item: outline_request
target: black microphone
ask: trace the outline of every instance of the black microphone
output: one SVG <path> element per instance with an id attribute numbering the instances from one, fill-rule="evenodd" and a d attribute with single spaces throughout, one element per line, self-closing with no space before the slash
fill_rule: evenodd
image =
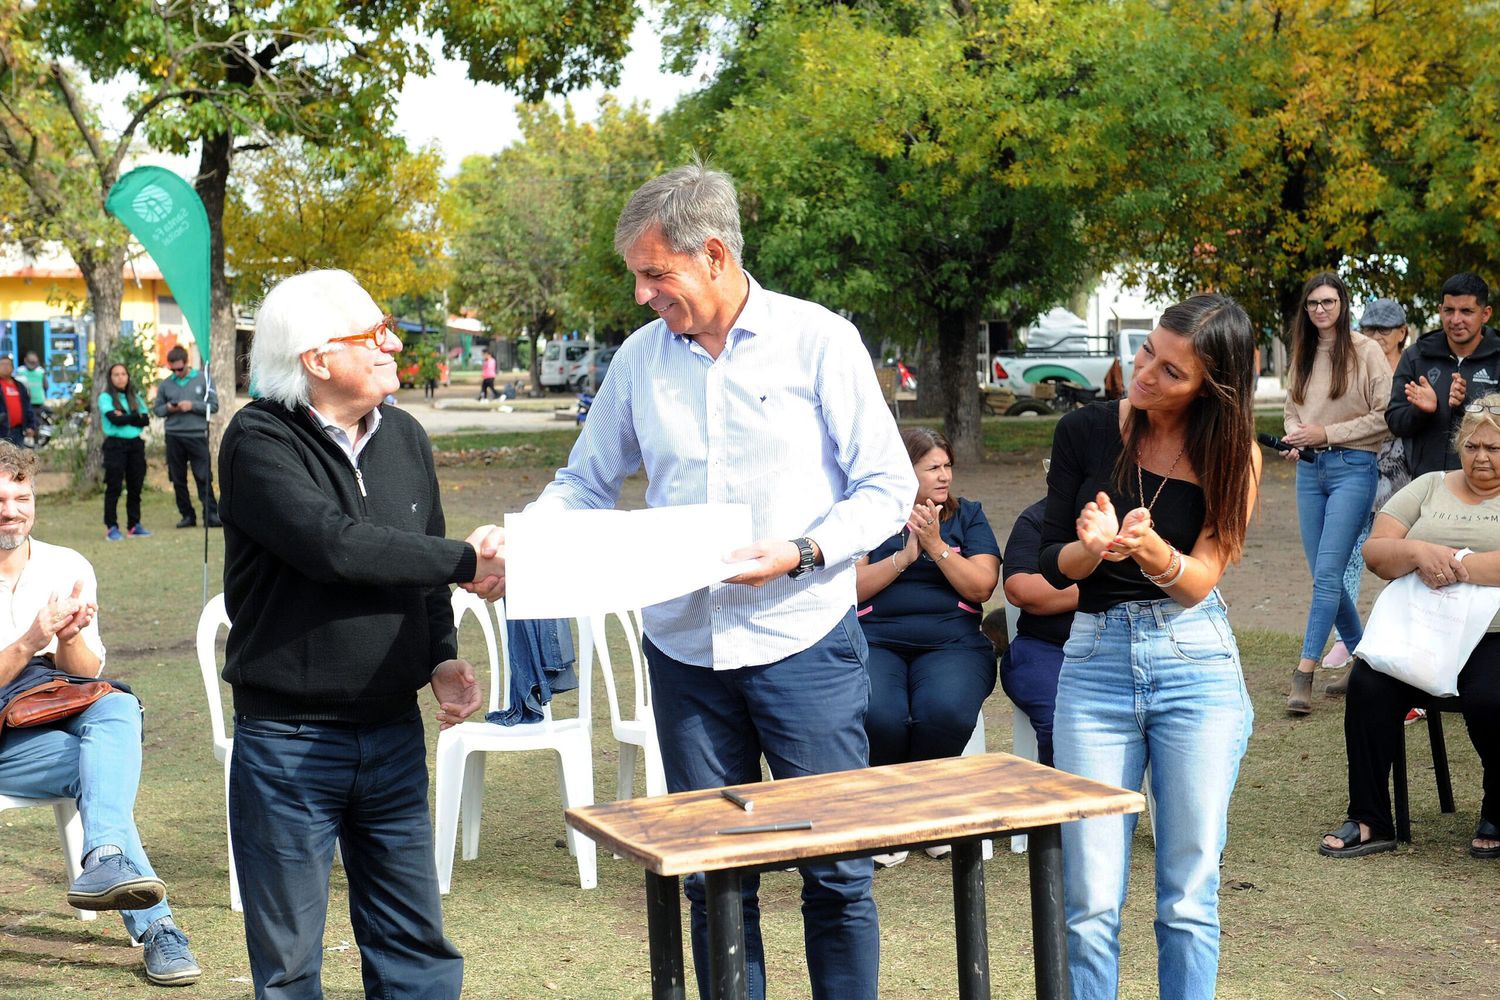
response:
<path id="1" fill-rule="evenodd" d="M 1267 433 L 1257 433 L 1256 438 L 1261 445 L 1283 452 L 1294 450 L 1297 446 L 1286 443 L 1283 439 Z M 1302 449 L 1299 453 L 1299 460 L 1311 463 L 1315 460 L 1310 449 Z"/>

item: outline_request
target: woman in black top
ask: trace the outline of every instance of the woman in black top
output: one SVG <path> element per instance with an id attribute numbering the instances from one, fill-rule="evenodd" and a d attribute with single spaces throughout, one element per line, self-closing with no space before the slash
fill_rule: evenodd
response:
<path id="1" fill-rule="evenodd" d="M 1150 764 L 1155 811 L 1159 996 L 1171 1000 L 1213 997 L 1218 968 L 1217 861 L 1225 839 L 1227 808 L 1253 717 L 1232 632 L 1216 587 L 1228 563 L 1240 557 L 1258 483 L 1259 457 L 1253 442 L 1254 341 L 1249 319 L 1238 305 L 1223 296 L 1201 294 L 1166 310 L 1138 353 L 1126 399 L 1092 405 L 1062 418 L 1055 433 L 1041 559 L 1041 571 L 1055 587 L 1079 584 L 1079 605 L 1064 652 L 1054 720 L 1054 755 L 1057 768 L 1127 788 L 1139 788 Z M 1066 823 L 1062 833 L 1069 960 L 1074 998 L 1115 998 L 1118 988 L 1118 935 L 1135 815 Z"/>
<path id="2" fill-rule="evenodd" d="M 918 479 L 918 493 L 907 527 L 857 562 L 858 615 L 869 647 L 870 699 L 866 720 L 872 766 L 959 755 L 974 729 L 979 709 L 994 687 L 996 676 L 994 647 L 979 629 L 982 608 L 996 588 L 1000 562 L 999 545 L 979 503 L 951 495 L 952 467 L 950 444 L 942 434 L 925 428 L 908 428 L 901 433 Z"/>

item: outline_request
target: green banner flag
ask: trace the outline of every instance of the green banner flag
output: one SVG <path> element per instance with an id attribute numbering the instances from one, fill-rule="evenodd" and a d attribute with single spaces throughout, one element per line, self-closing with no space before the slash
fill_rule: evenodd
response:
<path id="1" fill-rule="evenodd" d="M 106 209 L 121 221 L 153 258 L 182 310 L 199 349 L 202 364 L 206 367 L 210 358 L 211 285 L 210 278 L 210 232 L 205 208 L 193 187 L 175 173 L 154 165 L 134 169 L 115 182 L 106 199 Z"/>

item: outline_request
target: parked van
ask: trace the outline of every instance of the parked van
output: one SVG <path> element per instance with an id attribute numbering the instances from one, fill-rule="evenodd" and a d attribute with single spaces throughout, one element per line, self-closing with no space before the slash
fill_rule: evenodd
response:
<path id="1" fill-rule="evenodd" d="M 591 345 L 585 341 L 567 341 L 555 340 L 548 343 L 541 360 L 540 380 L 543 387 L 550 391 L 565 391 L 573 388 L 587 378 L 589 356 L 592 350 Z"/>

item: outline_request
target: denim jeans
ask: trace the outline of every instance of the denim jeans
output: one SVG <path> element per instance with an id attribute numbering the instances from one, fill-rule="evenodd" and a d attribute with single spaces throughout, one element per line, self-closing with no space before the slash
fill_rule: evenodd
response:
<path id="1" fill-rule="evenodd" d="M 459 997 L 464 960 L 443 936 L 428 806 L 428 776 L 422 722 L 416 709 L 393 722 L 365 726 L 314 722 L 289 723 L 236 716 L 230 778 L 229 819 L 244 911 L 245 931 L 256 1000 L 315 1000 L 322 997 L 320 975 L 331 863 L 336 839 L 341 843 L 349 889 L 349 912 L 361 957 L 365 995 L 386 1000 L 435 1000 Z"/>
<path id="2" fill-rule="evenodd" d="M 115 691 L 89 706 L 83 713 L 47 726 L 5 730 L 0 741 L 0 792 L 21 797 L 70 797 L 77 801 L 83 827 L 85 855 L 99 846 L 116 846 L 144 875 L 154 875 L 132 817 L 142 761 L 141 707 L 135 696 Z M 153 921 L 171 913 L 165 899 L 148 909 L 120 911 L 127 931 L 138 941 Z"/>
<path id="3" fill-rule="evenodd" d="M 866 767 L 868 748 L 863 723 L 868 701 L 867 647 L 852 609 L 829 633 L 806 650 L 770 664 L 725 671 L 684 664 L 667 657 L 648 638 L 645 643 L 652 688 L 652 701 L 668 788 L 673 792 L 760 781 L 762 753 L 776 779 Z M 875 1000 L 878 994 L 879 927 L 872 891 L 873 863 L 868 857 L 803 866 L 802 908 L 807 962 L 814 1000 Z M 742 885 L 748 987 L 751 1000 L 763 1000 L 766 990 L 758 897 L 759 875 L 744 875 Z M 690 906 L 692 947 L 700 994 L 707 998 L 708 947 L 704 879 L 700 872 L 684 880 Z"/>
<path id="4" fill-rule="evenodd" d="M 1300 533 L 1307 561 L 1312 573 L 1313 587 L 1301 657 L 1315 660 L 1321 657 L 1331 629 L 1336 623 L 1339 636 L 1352 651 L 1362 637 L 1362 627 L 1354 601 L 1343 585 L 1343 577 L 1357 538 L 1367 523 L 1378 482 L 1375 453 L 1349 448 L 1318 453 L 1313 463 L 1298 462 L 1296 487 Z"/>
<path id="5" fill-rule="evenodd" d="M 1063 648 L 1051 642 L 1031 636 L 1019 635 L 1012 639 L 1000 665 L 1000 682 L 1005 693 L 1029 718 L 1036 735 L 1039 762 L 1048 766 L 1054 764 L 1053 733 L 1059 674 L 1063 658 Z"/>
<path id="6" fill-rule="evenodd" d="M 1252 710 L 1224 605 L 1216 592 L 1189 610 L 1169 599 L 1124 603 L 1098 614 L 1077 612 L 1064 652 L 1054 720 L 1055 763 L 1059 769 L 1126 788 L 1139 788 L 1149 763 L 1155 804 L 1156 918 L 1159 994 L 1165 1000 L 1205 1000 L 1214 996 L 1219 957 L 1218 858 L 1225 842 L 1227 809 L 1251 728 Z M 1118 989 L 1120 912 L 1124 903 L 1136 815 L 1092 818 L 1063 825 L 1065 906 L 1068 929 L 1068 956 L 1074 1000 L 1114 1000 Z"/>

